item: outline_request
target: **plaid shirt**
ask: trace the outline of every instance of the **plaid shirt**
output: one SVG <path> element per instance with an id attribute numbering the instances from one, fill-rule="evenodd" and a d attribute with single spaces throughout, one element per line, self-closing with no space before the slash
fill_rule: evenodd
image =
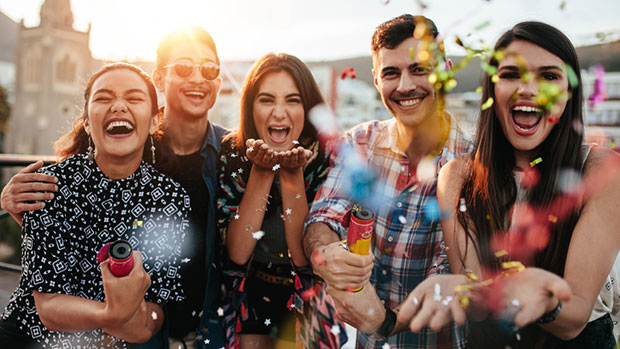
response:
<path id="1" fill-rule="evenodd" d="M 390 308 L 394 308 L 405 300 L 408 294 L 421 282 L 430 276 L 449 272 L 446 255 L 443 250 L 443 234 L 437 217 L 436 192 L 437 178 L 423 182 L 410 175 L 408 158 L 396 145 L 396 120 L 392 118 L 384 121 L 372 121 L 356 126 L 345 134 L 344 141 L 353 146 L 356 152 L 367 159 L 368 164 L 377 171 L 379 189 L 391 202 L 387 205 L 381 205 L 375 215 L 374 236 L 372 250 L 375 256 L 375 264 L 371 281 L 380 297 Z M 342 188 L 347 181 L 346 172 L 336 159 L 335 166 L 331 168 L 327 179 L 319 191 L 311 208 L 306 224 L 317 222 L 326 223 L 345 240 L 348 230 L 342 224 L 353 205 L 343 193 Z M 465 347 L 462 329 L 454 324 L 437 332 L 426 329 L 419 333 L 404 331 L 386 339 L 391 348 L 454 348 Z M 451 117 L 451 128 L 447 142 L 435 159 L 437 172 L 446 163 L 458 155 L 472 151 L 473 145 L 470 138 L 456 125 L 456 121 Z M 378 342 L 358 331 L 357 348 L 381 348 L 386 341 Z"/>

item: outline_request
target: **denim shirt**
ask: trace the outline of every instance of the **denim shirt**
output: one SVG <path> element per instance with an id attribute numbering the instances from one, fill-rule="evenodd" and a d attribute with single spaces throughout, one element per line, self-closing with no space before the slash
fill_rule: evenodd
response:
<path id="1" fill-rule="evenodd" d="M 206 289 L 199 329 L 197 333 L 196 348 L 220 348 L 225 346 L 225 332 L 217 312 L 220 302 L 221 279 L 219 270 L 214 270 L 213 265 L 218 252 L 222 245 L 216 227 L 216 194 L 218 186 L 217 181 L 217 156 L 220 150 L 222 140 L 229 130 L 209 122 L 205 139 L 200 152 L 204 159 L 202 166 L 202 175 L 209 193 L 209 207 L 207 219 L 205 257 L 207 275 L 206 282 Z"/>

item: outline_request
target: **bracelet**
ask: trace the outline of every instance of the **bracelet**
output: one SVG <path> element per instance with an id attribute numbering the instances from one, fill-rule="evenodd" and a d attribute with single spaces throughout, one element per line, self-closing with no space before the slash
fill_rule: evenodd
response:
<path id="1" fill-rule="evenodd" d="M 558 300 L 558 304 L 557 305 L 554 309 L 549 312 L 542 315 L 536 322 L 538 324 L 545 324 L 551 322 L 555 320 L 559 314 L 562 308 L 562 304 L 560 300 Z"/>
<path id="2" fill-rule="evenodd" d="M 395 312 L 386 305 L 385 309 L 386 309 L 385 319 L 377 331 L 370 336 L 372 338 L 378 341 L 383 340 L 390 336 L 391 333 L 396 325 L 397 320 L 397 316 Z"/>

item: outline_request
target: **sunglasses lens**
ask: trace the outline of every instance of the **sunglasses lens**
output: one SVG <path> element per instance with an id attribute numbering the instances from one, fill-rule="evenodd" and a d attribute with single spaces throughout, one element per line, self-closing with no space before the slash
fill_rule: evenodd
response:
<path id="1" fill-rule="evenodd" d="M 194 68 L 192 64 L 187 63 L 183 62 L 178 62 L 174 64 L 175 73 L 180 77 L 184 78 L 190 76 L 192 73 Z"/>
<path id="2" fill-rule="evenodd" d="M 220 71 L 218 66 L 214 64 L 210 63 L 206 63 L 208 64 L 203 64 L 201 67 L 201 73 L 203 77 L 207 80 L 212 80 L 216 79 L 219 75 Z"/>

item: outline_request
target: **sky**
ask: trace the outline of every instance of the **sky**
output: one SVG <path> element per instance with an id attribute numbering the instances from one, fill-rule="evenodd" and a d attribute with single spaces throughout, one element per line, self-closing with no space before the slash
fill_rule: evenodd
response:
<path id="1" fill-rule="evenodd" d="M 108 0 L 71 0 L 75 29 L 85 31 L 91 23 L 91 52 L 96 58 L 108 60 L 154 60 L 158 40 L 174 28 L 188 24 L 201 25 L 211 33 L 216 42 L 222 60 L 253 60 L 269 52 L 286 52 L 308 61 L 327 60 L 370 55 L 370 39 L 375 28 L 380 23 L 404 13 L 422 14 L 434 20 L 446 41 L 448 54 L 464 54 L 454 42 L 455 35 L 462 37 L 466 43 L 477 46 L 483 41 L 491 45 L 505 30 L 522 20 L 539 20 L 554 25 L 567 34 L 576 46 L 598 42 L 596 33 L 607 33 L 607 39 L 620 39 L 620 0 L 354 0 Z M 39 9 L 44 0 L 0 0 L 0 10 L 16 21 L 23 19 L 27 27 L 39 25 Z"/>

